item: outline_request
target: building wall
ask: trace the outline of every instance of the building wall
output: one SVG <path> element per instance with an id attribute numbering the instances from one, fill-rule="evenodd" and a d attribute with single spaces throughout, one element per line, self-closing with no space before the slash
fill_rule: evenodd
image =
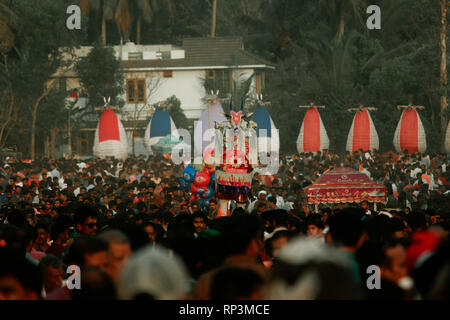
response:
<path id="1" fill-rule="evenodd" d="M 128 72 L 126 78 L 133 79 L 146 78 L 146 82 L 147 90 L 153 91 L 150 96 L 147 92 L 148 102 L 148 106 L 144 108 L 139 118 L 141 120 L 145 120 L 151 113 L 151 109 L 150 105 L 159 102 L 163 101 L 174 95 L 181 101 L 181 107 L 188 119 L 199 119 L 206 106 L 202 100 L 206 94 L 202 82 L 205 76 L 205 70 L 185 70 L 181 71 L 173 71 L 171 78 L 164 78 L 162 72 Z M 253 75 L 254 69 L 242 69 L 233 71 L 233 76 L 236 80 L 240 78 L 244 80 Z M 144 104 L 126 104 L 123 110 L 132 113 L 134 109 L 140 110 Z M 253 81 L 251 91 L 255 91 L 255 81 Z M 126 93 L 122 97 L 126 102 Z"/>
<path id="2" fill-rule="evenodd" d="M 144 110 L 151 110 L 150 105 L 163 101 L 174 95 L 181 101 L 181 107 L 184 111 L 187 119 L 196 119 L 200 117 L 202 109 L 202 99 L 205 95 L 205 91 L 202 85 L 201 80 L 205 73 L 204 70 L 189 70 L 187 71 L 173 71 L 171 78 L 164 78 L 162 72 L 154 72 L 150 73 L 136 72 L 127 73 L 126 78 L 131 79 L 146 78 L 146 85 L 148 105 Z M 126 104 L 123 110 L 133 112 L 136 104 Z M 148 114 L 144 112 L 139 119 L 145 120 Z M 142 108 L 144 104 L 137 104 L 138 109 Z M 121 97 L 126 101 L 126 93 Z"/>

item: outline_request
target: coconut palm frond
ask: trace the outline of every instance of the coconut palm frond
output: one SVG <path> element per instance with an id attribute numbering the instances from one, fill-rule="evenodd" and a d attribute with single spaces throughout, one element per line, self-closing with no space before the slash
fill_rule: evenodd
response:
<path id="1" fill-rule="evenodd" d="M 101 1 L 99 0 L 80 0 L 80 7 L 82 11 L 83 14 L 86 15 L 88 14 L 92 11 L 99 11 L 101 6 Z M 104 2 L 109 2 L 107 1 L 106 1 Z"/>
<path id="2" fill-rule="evenodd" d="M 151 24 L 153 19 L 153 15 L 155 11 L 155 10 L 148 0 L 138 0 L 137 5 L 138 5 L 139 13 L 138 13 L 144 21 L 148 23 L 149 24 Z"/>
<path id="3" fill-rule="evenodd" d="M 80 7 L 82 11 L 83 14 L 86 15 L 90 12 L 90 1 L 88 0 L 80 0 Z"/>
<path id="4" fill-rule="evenodd" d="M 119 0 L 107 0 L 109 1 L 105 1 L 103 5 L 103 13 L 105 20 L 109 21 L 114 19 L 115 18 L 116 10 Z"/>
<path id="5" fill-rule="evenodd" d="M 4 4 L 0 3 L 0 50 L 10 51 L 8 50 L 13 46 L 15 37 L 14 30 L 17 24 L 18 19 L 14 12 L 10 9 Z"/>
<path id="6" fill-rule="evenodd" d="M 128 0 L 118 0 L 118 2 L 115 13 L 115 19 L 119 30 L 123 37 L 127 40 L 129 40 L 129 34 L 130 32 L 132 19 Z"/>
<path id="7" fill-rule="evenodd" d="M 151 1 L 151 7 L 153 8 L 154 12 L 158 11 L 160 8 L 160 3 L 158 2 L 161 2 L 161 0 L 148 0 Z M 166 2 L 163 0 L 162 1 L 162 2 Z"/>

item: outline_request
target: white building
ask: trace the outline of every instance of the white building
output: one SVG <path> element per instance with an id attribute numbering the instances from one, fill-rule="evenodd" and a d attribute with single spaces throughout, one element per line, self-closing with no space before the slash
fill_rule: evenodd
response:
<path id="1" fill-rule="evenodd" d="M 181 106 L 187 118 L 193 120 L 198 119 L 206 106 L 202 100 L 206 94 L 203 83 L 205 78 L 213 80 L 215 87 L 223 92 L 230 92 L 233 83 L 232 79 L 248 77 L 255 74 L 251 90 L 258 94 L 265 86 L 265 70 L 274 69 L 274 65 L 244 50 L 244 46 L 241 38 L 223 37 L 216 38 L 192 38 L 184 39 L 181 47 L 170 45 L 138 45 L 130 43 L 114 46 L 117 58 L 121 60 L 124 67 L 126 82 L 126 91 L 122 98 L 126 103 L 121 112 L 120 116 L 129 134 L 129 144 L 131 153 L 131 130 L 130 123 L 135 114 L 135 110 L 139 110 L 139 126 L 138 135 L 135 134 L 135 154 L 147 154 L 143 144 L 143 135 L 148 117 L 152 114 L 154 104 L 165 100 L 174 95 L 181 101 Z M 72 150 L 81 155 L 90 155 L 92 151 L 93 132 L 96 124 L 85 129 L 75 142 Z M 66 72 L 61 82 L 67 90 L 78 89 L 80 85 L 74 72 Z M 92 47 L 82 47 L 74 52 L 77 57 L 86 56 Z"/>

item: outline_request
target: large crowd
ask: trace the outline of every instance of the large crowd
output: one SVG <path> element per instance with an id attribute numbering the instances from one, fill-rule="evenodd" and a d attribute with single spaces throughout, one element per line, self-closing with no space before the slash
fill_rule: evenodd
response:
<path id="1" fill-rule="evenodd" d="M 219 218 L 217 200 L 197 201 L 179 183 L 184 167 L 174 164 L 163 156 L 130 157 L 124 162 L 113 159 L 53 159 L 46 157 L 33 161 L 21 161 L 12 157 L 6 158 L 0 169 L 0 299 L 46 299 L 50 300 L 89 299 L 207 299 L 218 300 L 241 299 L 450 299 L 449 199 L 450 191 L 447 154 L 424 154 L 361 152 L 338 154 L 325 151 L 321 153 L 281 156 L 278 173 L 272 176 L 254 175 L 251 190 L 252 196 L 244 208 L 230 202 L 230 216 Z M 337 167 L 349 167 L 366 174 L 373 180 L 387 186 L 387 202 L 376 207 L 366 201 L 356 204 L 320 204 L 317 212 L 307 204 L 303 189 L 328 170 Z"/>

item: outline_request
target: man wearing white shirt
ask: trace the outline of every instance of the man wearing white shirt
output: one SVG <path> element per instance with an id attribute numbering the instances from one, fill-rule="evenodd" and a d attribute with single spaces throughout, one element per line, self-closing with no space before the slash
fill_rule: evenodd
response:
<path id="1" fill-rule="evenodd" d="M 56 165 L 52 164 L 51 166 L 51 170 L 52 169 L 50 173 L 51 173 L 52 177 L 57 177 L 59 180 L 60 176 L 60 173 L 57 168 Z"/>
<path id="2" fill-rule="evenodd" d="M 420 175 L 422 174 L 422 170 L 421 168 L 417 166 L 417 167 L 412 170 L 411 173 L 411 178 L 417 178 L 417 175 L 420 174 Z"/>

